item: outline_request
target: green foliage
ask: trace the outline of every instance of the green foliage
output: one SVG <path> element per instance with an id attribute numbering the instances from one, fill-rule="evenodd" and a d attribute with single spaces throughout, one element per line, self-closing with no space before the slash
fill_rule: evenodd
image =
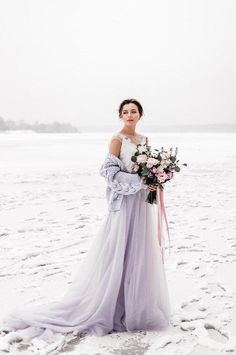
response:
<path id="1" fill-rule="evenodd" d="M 149 169 L 145 166 L 142 166 L 142 171 L 144 174 L 149 173 Z"/>

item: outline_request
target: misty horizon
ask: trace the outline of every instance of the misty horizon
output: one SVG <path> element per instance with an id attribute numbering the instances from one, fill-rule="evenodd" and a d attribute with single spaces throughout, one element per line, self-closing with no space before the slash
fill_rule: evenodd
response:
<path id="1" fill-rule="evenodd" d="M 236 24 L 234 17 L 236 6 L 234 1 L 213 0 L 193 2 L 185 0 L 164 2 L 151 0 L 147 3 L 137 0 L 102 0 L 98 3 L 90 1 L 85 2 L 58 0 L 34 2 L 27 0 L 0 3 L 0 43 L 1 49 L 0 64 L 0 115 L 6 120 L 23 120 L 29 123 L 37 121 L 47 124 L 57 121 L 70 123 L 79 127 L 84 125 L 93 126 L 108 125 L 118 119 L 118 108 L 121 101 L 132 96 L 143 104 L 145 119 L 151 125 L 158 123 L 167 125 L 186 124 L 218 124 L 235 122 L 236 110 L 235 100 L 236 84 L 236 44 Z"/>

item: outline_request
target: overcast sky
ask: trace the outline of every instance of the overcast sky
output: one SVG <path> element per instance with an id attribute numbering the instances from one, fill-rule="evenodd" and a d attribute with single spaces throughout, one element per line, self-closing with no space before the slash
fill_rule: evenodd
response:
<path id="1" fill-rule="evenodd" d="M 106 125 L 118 120 L 117 108 L 121 100 L 130 97 L 137 98 L 143 104 L 146 124 L 211 123 L 235 123 L 236 109 L 236 0 L 230 0 L 92 0 L 0 0 L 0 116 L 6 119 L 47 122 L 57 120 L 61 122 L 70 122 L 78 126 L 89 125 Z"/>

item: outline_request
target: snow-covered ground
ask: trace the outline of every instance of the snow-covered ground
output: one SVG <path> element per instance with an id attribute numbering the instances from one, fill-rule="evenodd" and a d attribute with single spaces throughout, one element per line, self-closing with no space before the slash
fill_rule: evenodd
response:
<path id="1" fill-rule="evenodd" d="M 172 308 L 172 327 L 166 332 L 149 332 L 145 331 L 109 334 L 103 337 L 87 336 L 70 338 L 62 352 L 77 355 L 97 354 L 106 355 L 114 354 L 177 355 L 215 355 L 236 352 L 236 285 L 235 278 L 236 256 L 236 187 L 236 134 L 184 133 L 164 133 L 158 134 L 143 132 L 148 135 L 151 145 L 157 148 L 163 146 L 167 148 L 178 146 L 180 161 L 188 164 L 165 189 L 165 202 L 170 229 L 171 245 L 171 254 L 168 253 L 168 242 L 165 263 Z M 108 211 L 105 196 L 105 182 L 99 174 L 99 169 L 108 150 L 108 142 L 112 132 L 92 134 L 21 134 L 0 134 L 0 319 L 13 308 L 29 302 L 35 303 L 59 299 L 70 282 L 79 262 L 86 254 L 89 244 L 96 236 L 96 231 Z M 50 351 L 42 345 L 29 347 L 15 343 L 21 354 L 46 354 Z M 4 348 L 4 334 L 0 338 L 0 347 Z M 12 344 L 10 354 L 18 354 Z"/>

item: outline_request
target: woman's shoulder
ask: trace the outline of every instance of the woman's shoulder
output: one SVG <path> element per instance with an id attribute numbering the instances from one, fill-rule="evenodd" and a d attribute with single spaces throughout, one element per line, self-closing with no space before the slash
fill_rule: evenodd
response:
<path id="1" fill-rule="evenodd" d="M 122 138 L 119 134 L 119 132 L 118 132 L 111 134 L 111 135 L 109 139 L 108 145 L 109 149 L 109 153 L 111 153 L 116 156 L 118 157 L 120 156 L 120 152 L 122 144 Z"/>

